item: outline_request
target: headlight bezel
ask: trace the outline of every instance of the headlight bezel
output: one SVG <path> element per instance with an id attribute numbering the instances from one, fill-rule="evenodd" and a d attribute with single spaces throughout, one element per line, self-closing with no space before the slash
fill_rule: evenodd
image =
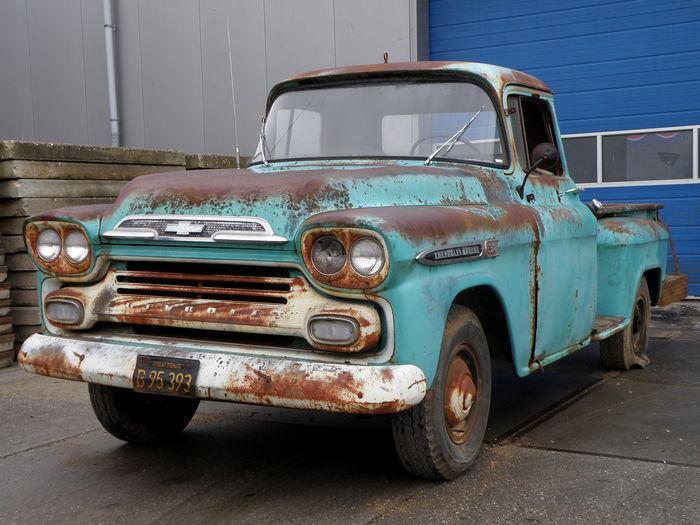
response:
<path id="1" fill-rule="evenodd" d="M 51 221 L 34 221 L 26 223 L 24 229 L 24 238 L 28 252 L 39 269 L 46 273 L 57 275 L 75 275 L 84 273 L 89 270 L 92 263 L 92 249 L 90 238 L 82 225 L 75 223 L 49 220 Z M 43 259 L 38 252 L 37 246 L 39 235 L 47 229 L 52 229 L 58 234 L 60 241 L 60 251 L 58 256 L 50 261 Z M 66 251 L 66 240 L 69 234 L 79 232 L 86 240 L 87 254 L 83 260 L 75 261 L 68 257 Z"/>
<path id="2" fill-rule="evenodd" d="M 316 282 L 330 287 L 346 289 L 373 289 L 384 281 L 388 273 L 390 265 L 389 254 L 385 241 L 379 233 L 369 229 L 348 227 L 319 227 L 306 230 L 301 236 L 301 255 L 307 269 Z M 380 244 L 384 254 L 384 261 L 379 271 L 371 276 L 364 276 L 355 270 L 350 259 L 350 250 L 354 243 L 365 237 L 369 237 Z M 311 257 L 311 250 L 317 240 L 326 236 L 330 236 L 338 240 L 345 250 L 345 260 L 341 269 L 334 274 L 329 275 L 318 271 Z"/>

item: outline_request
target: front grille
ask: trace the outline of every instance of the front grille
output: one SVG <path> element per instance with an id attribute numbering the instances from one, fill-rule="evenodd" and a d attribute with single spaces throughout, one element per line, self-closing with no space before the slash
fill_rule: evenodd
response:
<path id="1" fill-rule="evenodd" d="M 289 269 L 274 267 L 209 264 L 139 262 L 128 262 L 125 270 L 117 270 L 116 275 L 117 294 L 123 296 L 135 295 L 157 297 L 173 297 L 185 299 L 198 299 L 269 304 L 286 304 L 293 284 Z"/>

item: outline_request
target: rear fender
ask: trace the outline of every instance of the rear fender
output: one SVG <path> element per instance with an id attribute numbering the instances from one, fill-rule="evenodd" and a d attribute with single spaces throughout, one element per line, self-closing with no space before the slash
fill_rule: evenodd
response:
<path id="1" fill-rule="evenodd" d="M 640 279 L 649 270 L 655 270 L 662 281 L 665 275 L 665 267 L 669 233 L 665 226 L 656 221 L 642 218 L 624 217 L 611 217 L 598 220 L 598 298 L 597 315 L 629 318 Z"/>

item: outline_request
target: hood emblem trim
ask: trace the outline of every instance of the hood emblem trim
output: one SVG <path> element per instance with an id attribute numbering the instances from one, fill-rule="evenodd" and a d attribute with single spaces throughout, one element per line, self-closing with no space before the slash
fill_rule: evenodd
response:
<path id="1" fill-rule="evenodd" d="M 257 217 L 235 217 L 180 215 L 130 215 L 121 219 L 114 229 L 107 231 L 102 234 L 106 239 L 129 239 L 182 241 L 195 242 L 230 242 L 272 244 L 282 244 L 289 242 L 287 238 L 276 235 L 268 222 L 264 219 Z"/>
<path id="2" fill-rule="evenodd" d="M 463 261 L 478 259 L 483 257 L 490 258 L 498 256 L 498 241 L 494 239 L 464 244 L 445 245 L 428 249 L 421 252 L 415 257 L 416 261 L 425 265 L 440 265 Z"/>

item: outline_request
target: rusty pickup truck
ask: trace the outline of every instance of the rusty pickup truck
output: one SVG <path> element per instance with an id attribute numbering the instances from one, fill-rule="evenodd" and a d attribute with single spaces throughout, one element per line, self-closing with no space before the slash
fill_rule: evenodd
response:
<path id="1" fill-rule="evenodd" d="M 426 478 L 451 479 L 467 471 L 480 450 L 491 406 L 491 360 L 508 360 L 516 376 L 525 376 L 598 340 L 604 366 L 620 369 L 646 365 L 651 306 L 680 298 L 683 293 L 665 284 L 668 235 L 656 205 L 583 204 L 566 165 L 551 90 L 537 78 L 514 70 L 479 63 L 421 62 L 362 66 L 308 72 L 279 83 L 270 92 L 256 154 L 244 169 L 146 175 L 127 184 L 114 204 L 60 209 L 29 218 L 25 226 L 25 243 L 37 267 L 43 332 L 27 339 L 17 358 L 26 371 L 87 383 L 97 419 L 117 438 L 133 443 L 155 443 L 181 433 L 203 399 L 360 414 L 390 414 L 396 450 L 407 471 Z"/>

